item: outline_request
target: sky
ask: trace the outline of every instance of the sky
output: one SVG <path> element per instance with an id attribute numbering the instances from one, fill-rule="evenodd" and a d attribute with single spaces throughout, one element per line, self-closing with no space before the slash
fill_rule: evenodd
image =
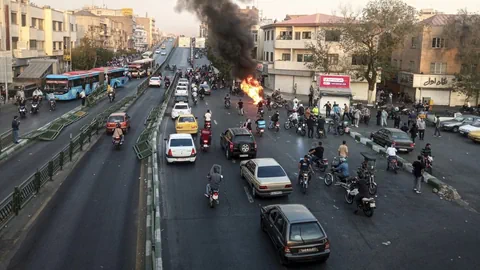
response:
<path id="1" fill-rule="evenodd" d="M 169 33 L 182 34 L 188 36 L 193 36 L 198 35 L 199 29 L 199 22 L 195 15 L 188 12 L 177 13 L 174 9 L 177 0 L 100 0 L 79 0 L 71 1 L 49 0 L 31 0 L 39 6 L 49 5 L 53 8 L 64 10 L 69 10 L 78 9 L 86 5 L 105 6 L 112 9 L 130 8 L 134 8 L 134 13 L 140 16 L 147 16 L 156 18 L 156 25 L 161 31 Z M 315 13 L 332 14 L 342 6 L 350 6 L 355 9 L 361 9 L 369 0 L 330 0 L 325 2 L 317 0 L 254 0 L 246 4 L 238 4 L 242 7 L 256 5 L 262 12 L 264 17 L 271 19 L 283 20 L 286 14 L 311 14 Z M 407 3 L 418 9 L 431 8 L 446 13 L 456 13 L 460 9 L 466 9 L 472 12 L 480 12 L 479 0 L 406 0 Z"/>

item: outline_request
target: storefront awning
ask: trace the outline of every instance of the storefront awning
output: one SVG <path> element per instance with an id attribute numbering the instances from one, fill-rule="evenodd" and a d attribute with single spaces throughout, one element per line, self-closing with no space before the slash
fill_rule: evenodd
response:
<path id="1" fill-rule="evenodd" d="M 321 96 L 329 95 L 332 96 L 352 96 L 352 90 L 349 88 L 330 88 L 320 87 L 319 90 Z"/>

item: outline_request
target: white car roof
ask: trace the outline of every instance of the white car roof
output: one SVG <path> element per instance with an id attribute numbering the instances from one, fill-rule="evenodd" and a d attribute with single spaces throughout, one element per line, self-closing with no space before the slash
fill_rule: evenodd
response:
<path id="1" fill-rule="evenodd" d="M 159 80 L 161 78 L 157 77 L 152 77 L 149 79 L 154 80 Z"/>
<path id="2" fill-rule="evenodd" d="M 181 85 L 177 85 L 176 89 L 185 90 L 187 90 L 187 86 Z"/>
<path id="3" fill-rule="evenodd" d="M 180 105 L 187 105 L 187 108 L 189 104 L 182 101 L 183 102 L 179 102 L 175 103 L 175 106 Z"/>
<path id="4" fill-rule="evenodd" d="M 175 134 L 170 134 L 169 137 L 170 141 L 172 139 L 192 139 L 193 141 L 193 138 L 191 134 L 183 134 L 173 133 Z"/>

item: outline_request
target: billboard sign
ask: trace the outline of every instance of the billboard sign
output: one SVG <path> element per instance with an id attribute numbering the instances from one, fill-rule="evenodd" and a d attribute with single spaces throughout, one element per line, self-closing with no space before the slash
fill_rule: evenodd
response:
<path id="1" fill-rule="evenodd" d="M 121 11 L 123 16 L 133 16 L 133 9 L 131 8 L 122 8 Z"/>
<path id="2" fill-rule="evenodd" d="M 332 88 L 349 89 L 350 87 L 350 76 L 346 75 L 328 75 L 320 74 L 318 78 L 318 83 L 320 88 Z"/>

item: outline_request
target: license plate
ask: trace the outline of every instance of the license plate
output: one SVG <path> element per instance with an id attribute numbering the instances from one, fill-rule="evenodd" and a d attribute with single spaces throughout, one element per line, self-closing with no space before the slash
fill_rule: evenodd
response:
<path id="1" fill-rule="evenodd" d="M 240 157 L 248 157 L 248 155 L 244 154 L 240 155 L 238 156 Z"/>
<path id="2" fill-rule="evenodd" d="M 318 248 L 307 248 L 303 249 L 301 249 L 300 248 L 299 253 L 304 253 L 317 252 L 318 250 Z"/>
<path id="3" fill-rule="evenodd" d="M 217 200 L 218 199 L 218 195 L 216 194 L 215 194 L 211 197 L 215 200 Z"/>
<path id="4" fill-rule="evenodd" d="M 373 208 L 377 207 L 376 206 L 376 204 L 374 203 L 370 203 L 370 207 Z"/>
<path id="5" fill-rule="evenodd" d="M 187 161 L 187 159 L 185 158 L 178 158 L 175 160 L 180 161 Z"/>
<path id="6" fill-rule="evenodd" d="M 278 192 L 271 192 L 270 195 L 280 195 L 283 193 L 280 191 L 276 191 Z"/>
<path id="7" fill-rule="evenodd" d="M 398 150 L 403 151 L 408 151 L 408 150 L 404 148 L 401 148 Z"/>

